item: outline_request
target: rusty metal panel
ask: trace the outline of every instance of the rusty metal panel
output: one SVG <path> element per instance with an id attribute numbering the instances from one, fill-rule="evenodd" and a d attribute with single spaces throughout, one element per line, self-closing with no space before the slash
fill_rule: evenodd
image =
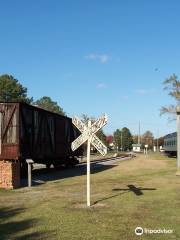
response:
<path id="1" fill-rule="evenodd" d="M 57 157 L 56 154 L 55 134 L 56 128 L 55 123 L 56 123 L 55 119 L 57 114 L 51 113 L 42 109 L 28 105 L 26 104 L 27 105 L 22 105 L 20 109 L 20 140 L 21 156 L 22 158 L 29 157 L 38 159 L 49 158 L 53 158 Z"/>
<path id="2" fill-rule="evenodd" d="M 17 109 L 18 104 L 16 103 L 2 103 L 0 104 L 1 120 L 1 150 L 0 159 L 18 159 L 19 152 L 18 149 L 18 124 L 18 107 Z"/>
<path id="3" fill-rule="evenodd" d="M 3 105 L 2 114 L 2 143 L 6 143 L 10 144 L 13 143 L 13 144 L 17 143 L 17 111 L 16 104 L 12 104 L 12 103 L 10 104 L 5 104 Z"/>
<path id="4" fill-rule="evenodd" d="M 60 156 L 67 155 L 66 141 L 65 138 L 65 122 L 66 124 L 65 118 L 58 118 L 57 116 L 56 120 L 55 125 L 56 123 L 56 136 L 55 134 L 56 142 L 55 140 L 56 144 L 56 154 Z"/>
<path id="5" fill-rule="evenodd" d="M 27 106 L 23 104 L 20 104 L 19 115 L 20 128 L 19 133 L 19 140 L 20 150 L 20 154 L 22 158 L 27 158 L 31 157 L 32 151 L 32 133 L 33 129 L 32 120 L 32 110 Z"/>
<path id="6" fill-rule="evenodd" d="M 19 157 L 19 146 L 16 144 L 3 144 L 2 151 L 0 158 L 1 159 L 5 160 L 6 159 L 13 159 L 17 160 Z"/>

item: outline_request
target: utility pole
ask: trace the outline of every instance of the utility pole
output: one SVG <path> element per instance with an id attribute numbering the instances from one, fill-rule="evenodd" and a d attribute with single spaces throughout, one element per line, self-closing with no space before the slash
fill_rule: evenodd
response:
<path id="1" fill-rule="evenodd" d="M 138 139 L 138 143 L 139 145 L 141 141 L 140 136 L 140 120 L 139 122 L 139 128 Z"/>

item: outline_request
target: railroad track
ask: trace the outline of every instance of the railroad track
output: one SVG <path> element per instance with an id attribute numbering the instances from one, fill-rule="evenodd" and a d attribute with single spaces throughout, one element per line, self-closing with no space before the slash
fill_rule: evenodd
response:
<path id="1" fill-rule="evenodd" d="M 117 162 L 122 161 L 133 159 L 133 157 L 129 156 L 121 156 L 119 157 L 112 157 L 104 159 L 100 159 L 91 161 L 91 167 L 99 166 L 100 167 L 102 165 L 117 165 Z M 78 166 L 82 166 L 86 165 L 86 162 L 85 162 L 78 164 Z"/>

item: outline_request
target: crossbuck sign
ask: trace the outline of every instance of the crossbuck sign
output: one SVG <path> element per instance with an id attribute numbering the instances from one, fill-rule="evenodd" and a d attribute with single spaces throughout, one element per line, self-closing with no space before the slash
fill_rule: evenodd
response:
<path id="1" fill-rule="evenodd" d="M 95 134 L 99 130 L 105 125 L 107 124 L 107 115 L 104 115 L 96 121 L 92 124 L 91 125 L 91 120 L 88 121 L 88 125 L 85 124 L 80 120 L 76 117 L 73 117 L 72 121 L 74 125 L 78 128 L 81 133 L 81 135 L 76 139 L 72 142 L 71 147 L 74 152 L 77 148 L 78 148 L 85 142 L 87 141 L 88 145 L 87 143 L 87 206 L 90 206 L 90 144 L 92 144 L 104 157 L 107 153 L 107 148 Z"/>
<path id="2" fill-rule="evenodd" d="M 78 148 L 86 141 L 89 139 L 90 139 L 93 146 L 104 156 L 107 154 L 107 148 L 100 140 L 95 134 L 95 133 L 103 127 L 107 122 L 107 116 L 105 115 L 100 118 L 94 123 L 90 126 L 89 127 L 87 126 L 81 121 L 76 117 L 73 117 L 72 121 L 73 123 L 79 130 L 82 134 L 75 140 L 72 143 L 72 150 L 74 151 Z"/>

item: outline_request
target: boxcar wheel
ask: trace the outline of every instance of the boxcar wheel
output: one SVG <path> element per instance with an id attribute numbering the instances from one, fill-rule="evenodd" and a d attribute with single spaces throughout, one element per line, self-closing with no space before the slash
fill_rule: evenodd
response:
<path id="1" fill-rule="evenodd" d="M 53 163 L 53 165 L 54 169 L 58 170 L 60 166 L 59 164 L 55 163 Z"/>

